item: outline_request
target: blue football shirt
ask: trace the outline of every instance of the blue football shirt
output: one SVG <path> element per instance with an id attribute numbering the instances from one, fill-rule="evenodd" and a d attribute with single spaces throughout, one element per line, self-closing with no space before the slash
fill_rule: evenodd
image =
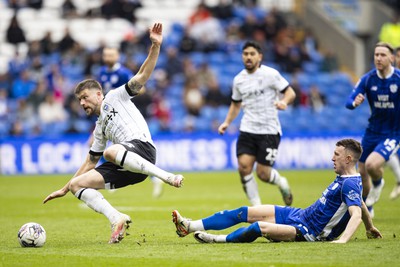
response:
<path id="1" fill-rule="evenodd" d="M 324 240 L 332 240 L 338 237 L 345 229 L 350 218 L 348 207 L 355 205 L 361 207 L 362 185 L 361 177 L 359 174 L 354 176 L 337 176 L 335 180 L 329 185 L 318 200 L 302 212 L 299 217 L 303 224 L 307 226 L 310 233 L 314 235 L 317 239 Z"/>
<path id="2" fill-rule="evenodd" d="M 374 133 L 383 135 L 396 136 L 400 135 L 400 75 L 400 70 L 393 68 L 391 74 L 385 78 L 379 76 L 377 70 L 374 69 L 363 75 L 354 88 L 346 103 L 346 107 L 350 109 L 354 109 L 353 102 L 356 97 L 359 93 L 363 94 L 368 102 L 371 112 L 367 129 Z"/>
<path id="3" fill-rule="evenodd" d="M 98 79 L 103 88 L 105 94 L 111 90 L 119 87 L 123 85 L 129 81 L 133 76 L 133 74 L 130 70 L 119 63 L 116 63 L 112 69 L 110 69 L 106 66 L 101 67 L 99 74 L 99 78 Z"/>

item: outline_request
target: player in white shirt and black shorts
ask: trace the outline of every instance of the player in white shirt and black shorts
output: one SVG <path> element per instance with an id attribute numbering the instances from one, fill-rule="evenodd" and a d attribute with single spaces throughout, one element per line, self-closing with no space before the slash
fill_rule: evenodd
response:
<path id="1" fill-rule="evenodd" d="M 259 195 L 257 183 L 253 175 L 253 167 L 257 161 L 256 171 L 257 175 L 262 181 L 277 185 L 281 192 L 286 205 L 291 205 L 293 198 L 287 179 L 279 174 L 277 170 L 273 168 L 278 153 L 278 149 L 282 133 L 280 122 L 278 116 L 278 110 L 285 110 L 288 104 L 292 103 L 295 97 L 295 92 L 289 84 L 287 80 L 282 77 L 278 71 L 274 69 L 261 64 L 262 60 L 262 52 L 259 44 L 253 41 L 249 41 L 244 44 L 242 51 L 242 58 L 245 68 L 233 79 L 232 100 L 228 113 L 224 122 L 219 126 L 218 131 L 220 134 L 224 134 L 227 128 L 238 115 L 242 107 L 244 114 L 240 124 L 240 132 L 237 143 L 237 153 L 240 177 L 245 192 L 250 202 L 253 206 L 261 204 L 261 199 Z"/>
<path id="2" fill-rule="evenodd" d="M 149 175 L 154 176 L 175 187 L 182 187 L 183 176 L 170 173 L 163 170 L 154 165 L 156 157 L 156 150 L 147 124 L 142 115 L 130 99 L 137 95 L 142 87 L 147 81 L 153 71 L 157 61 L 162 41 L 162 24 L 156 23 L 149 31 L 152 44 L 150 48 L 148 56 L 137 73 L 128 83 L 110 91 L 104 96 L 102 87 L 97 81 L 90 79 L 80 82 L 75 89 L 75 95 L 88 116 L 95 114 L 98 118 L 94 132 L 94 140 L 86 159 L 74 176 L 64 187 L 52 193 L 44 199 L 44 203 L 55 198 L 63 197 L 70 191 L 79 199 L 86 203 L 88 207 L 106 216 L 111 224 L 111 237 L 108 243 L 118 243 L 123 239 L 131 222 L 131 218 L 115 209 L 103 196 L 97 189 L 111 189 L 141 182 Z M 95 167 L 102 155 L 108 161 L 97 167 Z M 112 142 L 112 146 L 106 147 L 108 141 Z"/>

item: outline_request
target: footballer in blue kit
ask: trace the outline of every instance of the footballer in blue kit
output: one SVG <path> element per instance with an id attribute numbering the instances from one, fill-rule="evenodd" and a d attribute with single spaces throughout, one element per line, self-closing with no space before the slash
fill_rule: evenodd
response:
<path id="1" fill-rule="evenodd" d="M 102 86 L 104 93 L 106 93 L 113 89 L 117 88 L 127 83 L 133 75 L 132 71 L 124 66 L 119 62 L 119 52 L 117 48 L 107 47 L 103 49 L 103 55 L 102 55 L 104 66 L 101 67 L 98 77 L 98 80 Z"/>
<path id="2" fill-rule="evenodd" d="M 375 46 L 374 59 L 375 68 L 370 71 L 361 77 L 348 99 L 345 106 L 349 109 L 355 109 L 367 99 L 371 112 L 368 126 L 363 136 L 362 141 L 363 152 L 359 161 L 359 169 L 362 177 L 363 185 L 363 196 L 368 207 L 370 207 L 378 201 L 384 185 L 383 174 L 383 169 L 384 165 L 389 159 L 391 155 L 397 151 L 400 140 L 400 71 L 392 66 L 394 61 L 393 48 L 387 43 L 380 42 Z"/>
<path id="3" fill-rule="evenodd" d="M 220 211 L 209 217 L 198 220 L 190 220 L 181 216 L 177 210 L 172 211 L 172 215 L 178 236 L 183 237 L 193 232 L 196 240 L 202 243 L 239 243 L 252 242 L 262 236 L 274 241 L 331 241 L 337 243 L 345 243 L 349 241 L 363 220 L 369 238 L 382 238 L 379 230 L 375 228 L 366 206 L 362 199 L 362 182 L 360 174 L 356 171 L 356 165 L 362 152 L 361 144 L 353 139 L 344 139 L 337 142 L 332 159 L 336 176 L 335 180 L 329 185 L 318 200 L 305 209 L 272 205 L 261 205 L 249 207 L 244 206 L 237 209 Z M 251 223 L 250 227 L 242 227 L 227 235 L 216 235 L 203 231 L 208 230 L 222 230 L 243 222 Z"/>

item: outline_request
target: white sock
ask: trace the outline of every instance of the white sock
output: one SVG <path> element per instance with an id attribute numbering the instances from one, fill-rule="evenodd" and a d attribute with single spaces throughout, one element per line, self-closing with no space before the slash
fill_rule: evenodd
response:
<path id="1" fill-rule="evenodd" d="M 202 220 L 197 220 L 193 221 L 189 221 L 189 232 L 202 231 L 206 230 L 204 228 L 204 226 Z"/>
<path id="2" fill-rule="evenodd" d="M 75 193 L 75 196 L 82 201 L 86 203 L 86 205 L 95 211 L 104 215 L 109 219 L 110 223 L 114 223 L 118 221 L 122 214 L 113 207 L 111 205 L 103 196 L 100 192 L 94 189 L 90 188 L 82 188 Z"/>
<path id="3" fill-rule="evenodd" d="M 259 196 L 258 187 L 257 183 L 252 173 L 251 174 L 244 176 L 242 182 L 243 188 L 252 206 L 261 205 L 261 200 Z"/>
<path id="4" fill-rule="evenodd" d="M 174 176 L 174 174 L 164 171 L 145 159 L 135 153 L 124 150 L 119 150 L 116 156 L 115 162 L 119 165 L 125 169 L 130 171 L 144 174 L 154 176 L 168 183 L 168 177 Z"/>
<path id="5" fill-rule="evenodd" d="M 273 184 L 279 186 L 280 186 L 281 178 L 281 177 L 278 171 L 277 170 L 272 168 L 271 171 L 270 178 L 268 183 Z"/>
<path id="6" fill-rule="evenodd" d="M 227 235 L 215 235 L 215 242 L 218 243 L 226 243 L 226 241 Z"/>
<path id="7" fill-rule="evenodd" d="M 387 163 L 390 167 L 392 170 L 394 174 L 397 184 L 400 184 L 400 162 L 398 156 L 395 154 L 389 158 L 389 159 Z"/>

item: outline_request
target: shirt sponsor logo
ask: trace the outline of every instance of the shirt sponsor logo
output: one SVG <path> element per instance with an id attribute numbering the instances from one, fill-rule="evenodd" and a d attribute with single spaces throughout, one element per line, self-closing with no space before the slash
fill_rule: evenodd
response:
<path id="1" fill-rule="evenodd" d="M 351 200 L 353 200 L 360 199 L 360 195 L 356 192 L 353 190 L 352 190 L 348 193 L 347 197 Z"/>

